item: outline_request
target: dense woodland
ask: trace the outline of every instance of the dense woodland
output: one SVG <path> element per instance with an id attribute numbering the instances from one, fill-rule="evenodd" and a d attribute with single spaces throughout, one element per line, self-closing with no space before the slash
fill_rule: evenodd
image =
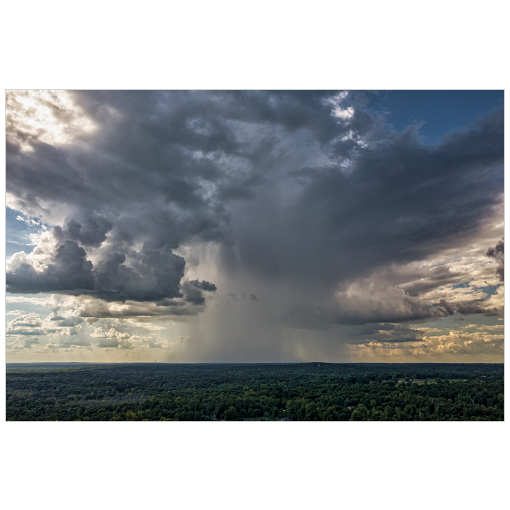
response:
<path id="1" fill-rule="evenodd" d="M 88 364 L 66 363 L 14 364 L 7 364 L 6 420 L 42 421 L 169 420 L 215 420 L 226 421 L 259 420 L 273 421 L 287 418 L 293 421 L 364 421 L 368 420 L 429 421 L 504 420 L 504 364 L 338 364 L 316 363 L 292 364 Z"/>

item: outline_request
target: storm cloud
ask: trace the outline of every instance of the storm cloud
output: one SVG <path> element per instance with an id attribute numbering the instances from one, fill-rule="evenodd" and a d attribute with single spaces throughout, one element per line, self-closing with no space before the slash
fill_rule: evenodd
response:
<path id="1" fill-rule="evenodd" d="M 9 94 L 7 133 L 7 206 L 47 229 L 37 235 L 33 251 L 15 253 L 7 263 L 7 292 L 18 294 L 55 293 L 77 298 L 71 316 L 54 315 L 51 320 L 71 328 L 83 320 L 134 317 L 165 317 L 179 320 L 205 313 L 202 326 L 195 326 L 197 351 L 209 341 L 212 349 L 230 348 L 240 334 L 252 339 L 255 345 L 242 344 L 247 351 L 282 352 L 280 328 L 308 331 L 342 331 L 328 341 L 341 342 L 348 339 L 384 342 L 421 342 L 421 335 L 405 325 L 462 314 L 501 315 L 501 302 L 481 289 L 502 284 L 504 255 L 502 236 L 504 119 L 501 106 L 460 129 L 445 133 L 437 144 L 426 143 L 416 123 L 396 131 L 380 112 L 371 110 L 372 93 L 337 91 L 75 91 L 47 96 L 43 103 L 55 120 L 53 128 L 30 128 L 19 92 Z M 133 343 L 113 330 L 95 329 L 98 347 L 131 349 Z M 257 333 L 248 331 L 246 324 L 262 324 L 268 340 L 257 347 Z"/>
<path id="2" fill-rule="evenodd" d="M 487 256 L 493 258 L 498 262 L 498 266 L 496 272 L 497 275 L 500 281 L 504 281 L 504 241 L 502 238 L 494 248 L 491 247 L 487 252 Z"/>

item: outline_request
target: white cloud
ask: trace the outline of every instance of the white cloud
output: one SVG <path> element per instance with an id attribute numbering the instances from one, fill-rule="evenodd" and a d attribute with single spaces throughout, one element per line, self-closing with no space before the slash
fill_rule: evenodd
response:
<path id="1" fill-rule="evenodd" d="M 120 322 L 132 327 L 136 327 L 146 329 L 153 331 L 165 330 L 166 328 L 167 327 L 159 326 L 150 322 L 146 322 L 138 321 L 134 319 L 125 319 L 127 320 L 118 319 Z"/>
<path id="2" fill-rule="evenodd" d="M 354 108 L 350 106 L 344 106 L 342 105 L 349 94 L 347 90 L 339 93 L 334 96 L 327 99 L 324 102 L 332 107 L 331 116 L 344 120 L 352 118 L 354 114 Z M 350 138 L 352 139 L 352 130 L 350 133 Z M 349 135 L 347 133 L 347 138 Z"/>
<path id="3" fill-rule="evenodd" d="M 50 297 L 39 298 L 21 295 L 14 296 L 12 295 L 6 295 L 6 303 L 29 303 L 35 305 L 41 306 L 45 306 L 49 307 L 53 305 L 53 295 Z"/>
<path id="4" fill-rule="evenodd" d="M 87 118 L 82 110 L 73 103 L 68 92 L 60 90 L 11 90 L 6 92 L 6 100 L 7 110 L 6 121 L 8 137 L 17 142 L 23 151 L 32 151 L 30 144 L 25 141 L 23 137 L 35 138 L 45 143 L 55 145 L 62 145 L 71 142 L 76 133 L 93 131 L 95 126 L 91 119 Z M 20 137 L 21 132 L 24 136 Z"/>
<path id="5" fill-rule="evenodd" d="M 94 329 L 94 332 L 89 336 L 91 337 L 101 339 L 97 342 L 97 346 L 101 348 L 109 348 L 132 349 L 134 348 L 133 344 L 130 340 L 130 335 L 126 333 L 122 333 L 116 330 L 112 326 L 109 330 L 105 331 L 100 327 Z"/>
<path id="6" fill-rule="evenodd" d="M 411 358 L 415 361 L 426 360 L 434 360 L 440 358 L 448 359 L 449 356 L 458 360 L 462 357 L 476 356 L 482 359 L 486 358 L 499 359 L 504 354 L 504 334 L 490 334 L 484 331 L 469 332 L 465 330 L 451 330 L 447 335 L 424 335 L 423 341 L 411 344 L 393 343 L 386 343 L 374 341 L 367 344 L 358 344 L 352 348 L 359 352 L 359 356 L 363 358 L 392 358 L 393 362 L 397 362 L 398 358 L 405 359 Z"/>

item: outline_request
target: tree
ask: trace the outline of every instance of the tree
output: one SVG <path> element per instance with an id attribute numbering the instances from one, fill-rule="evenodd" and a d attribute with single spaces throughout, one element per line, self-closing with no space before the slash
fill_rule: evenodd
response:
<path id="1" fill-rule="evenodd" d="M 367 415 L 368 410 L 367 409 L 363 404 L 360 404 L 352 411 L 350 421 L 361 421 L 365 419 Z"/>
<path id="2" fill-rule="evenodd" d="M 225 420 L 230 421 L 235 421 L 239 419 L 239 414 L 234 406 L 230 406 L 224 413 L 223 415 Z"/>

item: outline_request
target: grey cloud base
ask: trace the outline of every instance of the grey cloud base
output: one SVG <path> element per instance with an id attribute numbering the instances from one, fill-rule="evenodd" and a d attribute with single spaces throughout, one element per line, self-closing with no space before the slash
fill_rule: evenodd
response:
<path id="1" fill-rule="evenodd" d="M 50 257 L 51 262 L 42 269 L 34 269 L 33 265 L 27 262 L 27 257 L 14 259 L 6 276 L 7 291 L 13 293 L 31 293 L 48 292 L 65 293 L 73 295 L 86 294 L 107 301 L 134 301 L 159 303 L 177 298 L 195 304 L 202 304 L 206 301 L 203 292 L 214 292 L 217 286 L 207 281 L 182 281 L 184 277 L 185 260 L 168 249 L 148 250 L 144 246 L 140 252 L 130 249 L 128 258 L 125 253 L 114 251 L 107 251 L 105 259 L 100 259 L 96 266 L 88 260 L 85 250 L 75 242 L 65 238 L 65 230 L 55 226 L 47 237 L 52 237 L 56 247 L 53 253 L 38 248 L 34 251 L 35 255 L 43 254 Z M 128 259 L 130 265 L 125 264 Z"/>

